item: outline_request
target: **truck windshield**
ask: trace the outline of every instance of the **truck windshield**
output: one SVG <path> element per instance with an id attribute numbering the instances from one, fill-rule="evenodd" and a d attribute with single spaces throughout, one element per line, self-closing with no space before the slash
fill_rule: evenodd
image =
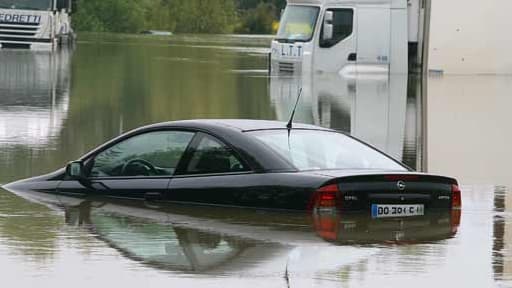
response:
<path id="1" fill-rule="evenodd" d="M 0 8 L 16 9 L 29 10 L 51 10 L 52 4 L 51 6 L 52 0 L 0 0 Z"/>
<path id="2" fill-rule="evenodd" d="M 311 40 L 317 20 L 319 12 L 319 7 L 291 5 L 286 7 L 285 11 L 281 20 L 280 27 L 278 31 L 276 39 L 279 40 L 292 42 L 297 41 L 306 42 Z"/>
<path id="3" fill-rule="evenodd" d="M 280 130 L 264 130 L 248 132 L 266 144 L 275 151 L 293 164 L 298 170 L 360 169 L 403 171 L 408 171 L 404 167 L 384 154 L 352 138 L 340 133 L 328 131 L 292 129 L 289 137 L 286 129 Z"/>

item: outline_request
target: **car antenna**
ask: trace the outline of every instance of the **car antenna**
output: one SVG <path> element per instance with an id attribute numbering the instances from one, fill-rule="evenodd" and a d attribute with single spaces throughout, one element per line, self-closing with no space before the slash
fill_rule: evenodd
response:
<path id="1" fill-rule="evenodd" d="M 302 93 L 302 86 L 299 90 L 298 96 L 294 107 L 291 115 L 289 121 L 286 126 L 288 134 L 288 146 L 289 150 L 291 150 L 290 141 L 290 137 L 292 126 L 293 120 L 296 110 L 298 104 Z"/>
<path id="2" fill-rule="evenodd" d="M 296 109 L 300 99 L 302 92 L 302 88 L 299 89 L 298 97 L 297 97 L 295 105 L 292 111 L 292 113 L 290 117 L 289 121 L 286 126 L 288 130 L 288 133 L 289 135 L 292 128 L 292 124 Z"/>

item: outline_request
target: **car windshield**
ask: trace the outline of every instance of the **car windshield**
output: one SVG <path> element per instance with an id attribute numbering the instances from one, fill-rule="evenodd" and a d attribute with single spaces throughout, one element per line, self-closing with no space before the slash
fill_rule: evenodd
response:
<path id="1" fill-rule="evenodd" d="M 50 10 L 51 8 L 51 4 L 52 0 L 0 0 L 0 8 L 18 9 L 35 10 Z"/>
<path id="2" fill-rule="evenodd" d="M 276 38 L 279 40 L 298 41 L 309 41 L 311 38 L 314 31 L 316 22 L 318 17 L 319 9 L 318 7 L 310 6 L 304 6 L 290 5 L 285 9 Z"/>
<path id="3" fill-rule="evenodd" d="M 377 169 L 382 170 L 407 171 L 404 167 L 392 159 L 372 148 L 352 138 L 337 132 L 314 130 L 304 130 L 292 129 L 288 138 L 288 130 L 268 130 L 248 132 L 272 148 L 281 155 L 292 163 L 300 170 L 352 169 Z"/>

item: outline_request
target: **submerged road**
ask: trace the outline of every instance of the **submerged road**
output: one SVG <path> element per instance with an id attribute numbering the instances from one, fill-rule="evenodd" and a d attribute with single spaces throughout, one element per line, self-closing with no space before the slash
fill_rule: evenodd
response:
<path id="1" fill-rule="evenodd" d="M 0 189 L 0 266 L 2 270 L 1 285 L 21 287 L 91 287 L 111 285 L 130 287 L 198 286 L 203 287 L 418 287 L 512 287 L 512 200 L 510 171 L 512 135 L 509 131 L 511 101 L 509 96 L 511 76 L 454 76 L 432 77 L 425 83 L 416 77 L 391 77 L 387 79 L 343 79 L 336 75 L 302 75 L 298 77 L 267 77 L 267 38 L 175 36 L 172 41 L 152 40 L 141 36 L 83 35 L 75 50 L 64 50 L 54 54 L 0 50 L 0 184 L 52 171 L 120 133 L 148 123 L 189 118 L 247 118 L 287 120 L 299 89 L 304 91 L 295 116 L 296 121 L 329 127 L 348 132 L 367 141 L 418 170 L 457 177 L 462 185 L 463 207 L 461 215 L 429 215 L 401 220 L 377 221 L 366 216 L 332 215 L 319 218 L 303 215 L 218 211 L 202 208 L 177 208 L 156 212 L 149 208 L 123 203 L 86 202 L 60 199 L 52 205 L 35 203 Z"/>
<path id="2" fill-rule="evenodd" d="M 32 287 L 36 284 L 42 287 L 61 286 L 71 283 L 78 287 L 90 287 L 112 283 L 129 287 L 159 287 L 174 284 L 213 287 L 229 285 L 283 287 L 372 287 L 379 285 L 398 287 L 427 287 L 444 286 L 447 282 L 468 287 L 506 287 L 511 284 L 509 241 L 512 217 L 505 204 L 508 200 L 506 191 L 498 187 L 488 193 L 492 187 L 467 186 L 463 190 L 464 208 L 460 220 L 448 215 L 429 215 L 413 218 L 377 220 L 364 215 L 326 215 L 314 217 L 299 214 L 178 206 L 163 208 L 149 208 L 140 204 L 99 201 L 90 202 L 69 198 L 55 199 L 52 204 L 37 204 L 0 190 L 0 258 L 5 271 L 2 281 L 6 283 L 16 283 L 18 287 Z"/>

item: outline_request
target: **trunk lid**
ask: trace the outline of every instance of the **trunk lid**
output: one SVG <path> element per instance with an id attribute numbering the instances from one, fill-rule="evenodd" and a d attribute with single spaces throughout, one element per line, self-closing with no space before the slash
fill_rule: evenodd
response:
<path id="1" fill-rule="evenodd" d="M 458 184 L 455 179 L 447 177 L 414 172 L 393 172 L 375 171 L 329 170 L 327 171 L 318 171 L 317 174 L 333 177 L 329 184 L 336 183 L 341 193 L 341 206 L 343 210 L 369 210 L 374 204 L 389 205 L 412 205 L 423 204 L 425 209 L 436 208 L 443 208 L 447 209 L 451 208 L 452 194 L 452 185 Z"/>

